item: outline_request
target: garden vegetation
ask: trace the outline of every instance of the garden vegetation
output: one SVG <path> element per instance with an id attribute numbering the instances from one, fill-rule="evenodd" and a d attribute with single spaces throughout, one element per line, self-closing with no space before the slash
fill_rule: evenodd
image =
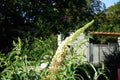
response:
<path id="1" fill-rule="evenodd" d="M 119 2 L 114 5 L 107 8 L 106 8 L 104 3 L 99 0 L 0 0 L 0 80 L 80 80 L 109 80 L 109 74 L 111 71 L 113 69 L 108 67 L 108 62 L 111 60 L 108 60 L 107 64 L 101 63 L 98 67 L 94 66 L 91 62 L 86 61 L 86 57 L 84 54 L 85 49 L 82 49 L 77 55 L 75 50 L 85 43 L 90 36 L 86 35 L 87 38 L 79 43 L 79 45 L 72 45 L 72 43 L 79 35 L 83 33 L 87 34 L 89 30 L 90 31 L 100 31 L 105 32 L 103 31 L 114 32 L 119 32 L 120 30 L 120 23 L 119 25 L 120 19 L 120 2 Z M 113 37 L 109 36 L 108 37 L 100 36 L 93 36 L 93 37 L 90 41 L 90 42 L 97 43 L 101 43 L 116 42 L 117 37 Z M 58 47 L 57 42 L 57 36 L 60 32 L 62 36 L 62 43 Z M 70 36 L 68 34 L 72 32 L 75 32 Z M 118 65 L 117 68 L 119 67 Z"/>

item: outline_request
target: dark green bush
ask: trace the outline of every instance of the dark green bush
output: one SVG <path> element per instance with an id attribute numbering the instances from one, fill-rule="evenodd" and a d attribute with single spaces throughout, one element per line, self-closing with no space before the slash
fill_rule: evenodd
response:
<path id="1" fill-rule="evenodd" d="M 117 80 L 117 69 L 119 69 L 120 67 L 120 51 L 116 49 L 114 51 L 109 54 L 106 54 L 105 57 L 105 61 L 104 62 L 106 66 L 110 71 L 110 80 Z"/>

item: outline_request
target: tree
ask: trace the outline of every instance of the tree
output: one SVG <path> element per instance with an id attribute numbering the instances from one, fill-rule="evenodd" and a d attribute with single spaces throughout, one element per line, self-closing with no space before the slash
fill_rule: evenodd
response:
<path id="1" fill-rule="evenodd" d="M 72 31 L 76 28 L 80 28 L 78 27 L 74 27 L 77 25 L 82 26 L 86 23 L 93 19 L 94 14 L 95 14 L 103 10 L 104 9 L 100 7 L 103 5 L 99 0 L 60 0 L 1 0 L 0 3 L 0 17 L 1 15 L 0 24 L 1 25 L 0 32 L 1 30 L 0 37 L 0 43 L 3 44 L 3 41 L 5 46 L 9 45 L 9 43 L 11 43 L 13 39 L 19 36 L 23 37 L 23 33 L 24 35 L 28 35 L 27 32 L 31 35 L 35 37 L 44 36 L 49 36 L 49 35 L 54 33 L 55 34 L 59 32 L 57 31 L 61 31 L 62 33 L 66 33 L 70 31 Z M 10 51 L 5 49 L 4 51 Z M 0 48 L 1 50 L 3 47 L 3 46 Z"/>
<path id="2" fill-rule="evenodd" d="M 114 5 L 107 8 L 105 12 L 101 13 L 101 12 L 95 15 L 94 16 L 96 22 L 94 27 L 89 30 L 95 31 L 102 32 L 120 32 L 120 23 L 119 25 L 120 21 L 120 17 L 119 19 L 120 15 L 120 9 L 119 11 L 120 6 L 120 2 L 119 2 Z M 95 40 L 94 38 L 93 42 L 98 43 L 98 42 L 101 43 L 106 43 L 110 42 L 114 43 L 117 42 L 117 36 L 94 36 Z"/>

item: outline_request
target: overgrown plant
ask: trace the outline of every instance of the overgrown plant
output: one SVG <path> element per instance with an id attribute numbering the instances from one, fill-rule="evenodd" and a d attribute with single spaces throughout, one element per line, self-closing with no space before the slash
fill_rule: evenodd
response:
<path id="1" fill-rule="evenodd" d="M 2 55 L 1 53 L 0 60 L 0 68 L 5 68 L 1 71 L 0 76 L 0 80 L 80 80 L 85 80 L 84 75 L 81 74 L 76 72 L 80 69 L 83 70 L 81 71 L 87 74 L 88 80 L 97 80 L 100 75 L 100 74 L 104 74 L 104 66 L 101 68 L 97 70 L 95 68 L 91 63 L 87 62 L 87 57 L 86 59 L 85 51 L 87 47 L 85 43 L 88 41 L 88 38 L 83 38 L 86 37 L 82 34 L 84 31 L 86 29 L 95 21 L 93 20 L 82 28 L 81 28 L 69 37 L 66 38 L 58 48 L 55 54 L 53 54 L 55 49 L 56 48 L 54 44 L 55 44 L 56 37 L 53 36 L 49 39 L 44 40 L 36 38 L 35 39 L 30 45 L 27 39 L 25 42 L 28 44 L 24 44 L 21 40 L 22 39 L 18 38 L 18 42 L 15 41 L 13 42 L 14 46 L 13 50 L 7 55 Z M 82 39 L 76 38 L 79 36 L 83 36 Z M 75 40 L 79 40 L 76 44 Z M 51 60 L 52 58 L 52 62 L 50 62 Z M 93 70 L 93 72 L 90 71 Z M 53 59 L 52 57 L 53 55 Z M 47 65 L 46 63 L 47 61 Z M 107 78 L 105 79 L 107 80 Z M 86 66 L 88 67 L 85 67 Z"/>
<path id="2" fill-rule="evenodd" d="M 87 63 L 87 59 L 85 55 L 85 50 L 87 47 L 86 48 L 85 44 L 88 40 L 88 38 L 82 37 L 84 39 L 79 40 L 79 42 L 75 44 L 75 42 L 79 36 L 83 36 L 82 34 L 85 30 L 86 29 L 93 24 L 94 21 L 92 21 L 86 25 L 82 28 L 81 28 L 78 30 L 76 32 L 65 39 L 58 48 L 55 54 L 49 67 L 49 68 L 48 72 L 49 70 L 54 76 L 54 79 L 63 80 L 77 80 L 75 79 L 80 80 L 96 80 L 103 79 L 108 80 L 108 78 L 106 74 L 105 73 L 106 69 L 104 65 L 104 64 L 101 65 L 103 66 L 97 69 L 94 66 L 94 65 L 88 62 Z M 83 72 L 77 73 L 77 71 L 79 72 L 80 69 Z M 84 75 L 80 73 L 85 73 Z M 52 80 L 53 78 L 53 77 L 51 78 Z M 85 76 L 86 74 L 86 78 Z"/>
<path id="3" fill-rule="evenodd" d="M 52 55 L 53 55 L 54 51 L 52 48 L 53 48 L 57 45 L 53 45 L 55 44 L 56 37 L 55 37 L 52 35 L 51 34 L 51 38 L 44 40 L 35 38 L 33 43 L 29 44 L 28 44 L 26 39 L 26 42 L 27 44 L 25 44 L 20 40 L 22 39 L 18 38 L 18 43 L 17 41 L 13 41 L 14 48 L 13 49 L 13 50 L 6 55 L 3 55 L 1 52 L 0 61 L 0 70 L 1 68 L 0 76 L 0 80 L 8 80 L 6 79 L 14 80 L 12 79 L 17 80 L 37 80 L 41 79 L 41 76 L 43 75 L 39 75 L 42 73 L 42 74 L 46 74 L 42 72 L 40 73 L 40 71 L 43 67 L 44 68 L 43 64 L 41 64 L 47 62 L 46 66 L 45 67 L 47 67 L 47 63 L 48 64 L 50 60 Z M 49 45 L 53 44 L 52 45 L 52 46 Z M 53 41 L 50 40 L 52 39 Z M 54 41 L 54 44 L 53 43 Z"/>

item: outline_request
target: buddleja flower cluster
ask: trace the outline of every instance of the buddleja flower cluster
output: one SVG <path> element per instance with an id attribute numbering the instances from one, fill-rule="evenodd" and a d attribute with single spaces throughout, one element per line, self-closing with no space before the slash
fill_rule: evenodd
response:
<path id="1" fill-rule="evenodd" d="M 75 42 L 75 41 L 80 34 L 82 33 L 89 27 L 93 24 L 94 20 L 92 20 L 92 21 L 88 23 L 83 27 L 79 29 L 74 33 L 68 37 L 63 41 L 62 41 L 61 45 L 58 46 L 60 47 L 58 47 L 54 56 L 50 64 L 48 71 L 49 71 L 54 74 L 59 71 L 62 67 L 64 63 L 64 62 L 66 59 L 67 55 L 71 54 L 70 48 L 71 50 L 70 46 L 71 47 L 75 48 L 73 46 L 73 42 Z"/>

